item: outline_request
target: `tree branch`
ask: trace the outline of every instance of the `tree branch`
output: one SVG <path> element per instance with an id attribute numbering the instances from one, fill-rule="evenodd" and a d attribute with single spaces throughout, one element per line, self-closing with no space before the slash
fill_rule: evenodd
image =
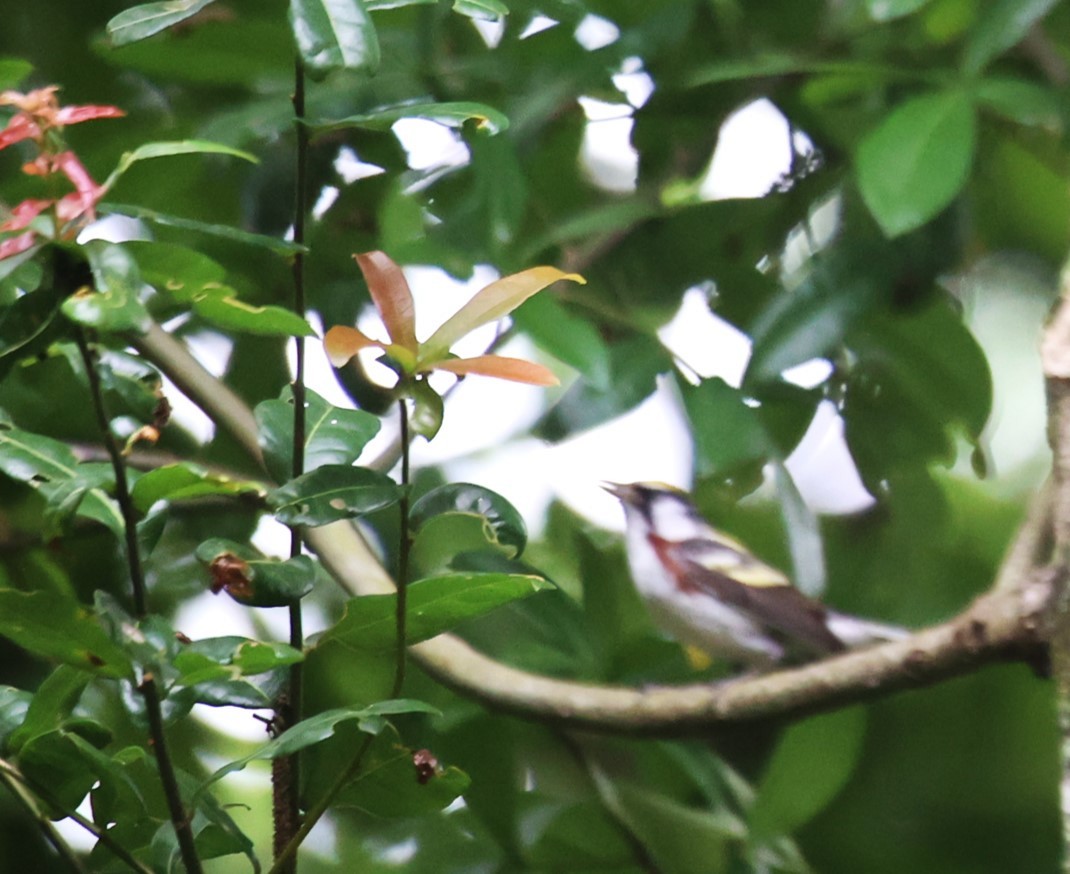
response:
<path id="1" fill-rule="evenodd" d="M 1042 494 L 1008 553 L 999 588 L 982 597 L 954 619 L 903 640 L 763 676 L 709 684 L 647 689 L 599 686 L 537 675 L 495 661 L 453 635 L 445 634 L 411 647 L 412 656 L 438 681 L 493 708 L 522 716 L 635 735 L 680 736 L 760 719 L 798 717 L 969 673 L 993 662 L 1018 660 L 1036 664 L 1044 654 L 1043 614 L 1051 595 L 1053 581 L 1049 571 L 1032 569 L 1043 540 L 1046 496 Z M 396 587 L 354 525 L 344 522 L 307 530 L 306 541 L 332 576 L 352 595 L 391 593 Z M 202 394 L 215 382 L 211 377 L 179 381 L 168 369 L 178 364 L 185 373 L 203 369 L 181 345 L 170 341 L 182 351 L 170 350 L 167 360 L 155 359 L 149 343 L 140 347 L 177 384 L 190 386 L 189 397 L 211 413 L 220 403 Z M 251 416 L 229 415 L 222 423 L 228 427 L 251 421 Z M 243 445 L 256 445 L 254 431 L 234 434 Z"/>

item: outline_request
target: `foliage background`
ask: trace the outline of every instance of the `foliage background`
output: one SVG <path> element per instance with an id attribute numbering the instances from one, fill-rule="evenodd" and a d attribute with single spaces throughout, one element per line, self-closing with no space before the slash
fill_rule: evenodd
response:
<path id="1" fill-rule="evenodd" d="M 950 616 L 988 585 L 1036 477 L 1036 464 L 975 479 L 959 461 L 983 457 L 995 358 L 986 356 L 963 321 L 963 298 L 1035 310 L 1037 284 L 1051 288 L 1067 242 L 1065 69 L 1070 23 L 1066 4 L 940 0 L 878 3 L 516 0 L 495 49 L 444 2 L 375 11 L 383 61 L 376 75 L 340 72 L 310 87 L 310 116 L 339 119 L 399 100 L 482 101 L 509 117 L 503 133 L 462 127 L 471 161 L 445 174 L 413 170 L 390 130 L 344 129 L 315 138 L 311 186 L 338 185 L 340 197 L 310 233 L 309 302 L 327 324 L 351 324 L 367 301 L 349 254 L 380 247 L 401 263 L 436 265 L 459 277 L 486 263 L 505 273 L 543 262 L 583 271 L 589 285 L 556 289 L 518 312 L 516 326 L 577 374 L 533 431 L 557 441 L 634 407 L 675 364 L 655 335 L 689 288 L 708 282 L 715 311 L 748 333 L 756 343 L 742 391 L 712 379 L 695 388 L 675 377 L 695 436 L 697 500 L 705 511 L 777 565 L 792 565 L 779 505 L 798 508 L 789 488 L 735 506 L 795 446 L 820 399 L 836 401 L 859 472 L 878 504 L 861 515 L 821 519 L 830 604 L 918 627 Z M 522 871 L 684 871 L 957 872 L 1056 871 L 1058 852 L 1056 740 L 1050 689 L 1021 666 L 1008 666 L 804 722 L 679 743 L 576 734 L 489 713 L 416 673 L 406 693 L 439 706 L 442 718 L 398 720 L 403 737 L 471 775 L 465 807 L 446 814 L 390 819 L 351 809 L 337 815 L 331 852 L 305 857 L 301 870 Z M 145 43 L 110 49 L 102 28 L 124 3 L 40 0 L 6 9 L 0 57 L 31 62 L 30 84 L 61 83 L 65 102 L 120 105 L 127 118 L 70 130 L 68 137 L 97 179 L 138 142 L 196 136 L 255 152 L 258 166 L 194 156 L 143 163 L 128 172 L 108 200 L 282 237 L 293 220 L 292 43 L 284 4 L 231 0 L 210 6 L 205 17 Z M 534 670 L 607 683 L 671 682 L 694 676 L 676 647 L 655 635 L 630 589 L 618 544 L 558 505 L 524 560 L 550 574 L 561 589 L 503 609 L 462 629 L 483 651 Z M 818 148 L 821 160 L 762 199 L 704 202 L 696 190 L 726 116 L 761 96 L 770 98 Z M 110 533 L 85 528 L 55 544 L 39 544 L 40 509 L 18 484 L 5 482 L 4 584 L 17 588 L 125 592 L 124 570 Z M 656 88 L 634 117 L 639 170 L 635 191 L 612 194 L 594 185 L 577 159 L 586 124 L 578 95 L 623 102 L 611 75 L 637 57 Z M 0 403 L 22 428 L 91 443 L 94 432 L 83 389 L 60 357 L 13 370 L 0 386 Z M 168 613 L 205 585 L 191 548 L 206 536 L 248 537 L 256 515 L 231 508 L 176 518 L 149 569 L 153 609 Z M 225 240 L 158 228 L 158 237 L 187 243 L 221 262 L 246 301 L 287 305 L 291 282 L 287 262 Z M 282 341 L 237 334 L 224 379 L 252 404 L 276 396 L 289 378 Z M 379 698 L 378 672 L 341 662 L 317 666 L 308 689 L 312 708 Z M 24 813 L 4 797 L 0 868 L 59 871 L 45 846 L 27 839 Z M 172 731 L 183 766 L 201 774 L 244 747 L 188 719 Z M 783 257 L 786 243 L 830 197 L 838 200 L 839 225 L 820 255 L 794 263 Z M 224 432 L 203 446 L 172 428 L 164 448 L 249 470 Z M 3 643 L 3 683 L 33 689 L 47 671 L 11 644 Z M 239 821 L 265 847 L 267 793 L 260 787 L 221 789 L 251 808 Z M 812 390 L 782 382 L 782 370 L 816 356 L 833 362 L 831 377 Z M 343 145 L 387 172 L 346 186 L 331 165 Z M 590 52 L 572 34 L 587 13 L 615 22 L 621 37 Z M 0 181 L 8 205 L 21 199 L 18 155 L 0 153 Z M 343 599 L 325 580 L 312 596 L 330 616 Z M 561 24 L 521 39 L 536 12 Z M 1001 288 L 980 281 L 997 267 Z M 421 489 L 441 479 L 425 468 Z"/>

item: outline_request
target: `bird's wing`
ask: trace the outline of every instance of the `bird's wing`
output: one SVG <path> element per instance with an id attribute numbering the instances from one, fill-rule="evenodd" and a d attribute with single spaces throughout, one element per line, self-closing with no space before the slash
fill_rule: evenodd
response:
<path id="1" fill-rule="evenodd" d="M 825 620 L 825 609 L 821 604 L 806 597 L 779 571 L 761 562 L 740 546 L 726 538 L 716 540 L 698 539 L 675 542 L 651 535 L 651 544 L 665 563 L 677 571 L 676 575 L 686 589 L 703 592 L 743 611 L 759 624 L 776 631 L 818 653 L 843 651 L 846 644 L 829 630 Z"/>

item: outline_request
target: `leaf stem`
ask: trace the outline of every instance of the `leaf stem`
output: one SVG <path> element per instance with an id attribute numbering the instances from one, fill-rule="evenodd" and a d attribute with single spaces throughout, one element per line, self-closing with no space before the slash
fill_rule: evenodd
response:
<path id="1" fill-rule="evenodd" d="M 136 616 L 142 620 L 147 614 L 146 592 L 137 533 L 137 514 L 130 495 L 123 456 L 111 431 L 95 356 L 90 349 L 83 330 L 76 328 L 75 338 L 86 371 L 92 402 L 104 445 L 110 459 L 115 477 L 115 495 L 123 517 L 128 566 L 131 579 Z M 198 874 L 202 871 L 189 818 L 184 808 L 173 764 L 168 751 L 159 694 L 154 677 L 147 671 L 138 689 L 144 699 L 150 734 L 150 743 L 156 759 L 162 786 L 187 874 Z"/>
<path id="2" fill-rule="evenodd" d="M 407 634 L 407 595 L 411 541 L 409 529 L 410 447 L 407 404 L 403 397 L 398 399 L 401 459 L 401 496 L 399 502 L 399 529 L 396 610 L 396 632 L 397 636 L 395 678 L 390 698 L 398 698 L 405 679 L 407 658 L 406 638 Z"/>

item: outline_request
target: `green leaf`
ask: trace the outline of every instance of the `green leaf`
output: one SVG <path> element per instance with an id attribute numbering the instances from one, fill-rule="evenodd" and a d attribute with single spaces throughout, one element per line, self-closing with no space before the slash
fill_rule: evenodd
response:
<path id="1" fill-rule="evenodd" d="M 72 599 L 60 597 L 54 592 L 39 591 L 28 593 L 5 589 L 0 591 L 0 634 L 24 649 L 39 656 L 110 677 L 128 679 L 133 677 L 132 665 L 128 655 L 110 639 L 94 616 Z"/>
<path id="2" fill-rule="evenodd" d="M 536 435 L 556 441 L 609 420 L 635 407 L 655 391 L 657 375 L 672 369 L 672 362 L 667 352 L 655 338 L 639 335 L 613 343 L 609 348 L 611 374 L 605 390 L 585 381 L 579 381 L 571 386 L 536 428 Z"/>
<path id="3" fill-rule="evenodd" d="M 992 400 L 991 376 L 985 355 L 950 300 L 937 300 L 921 310 L 907 314 L 877 315 L 859 324 L 847 342 L 857 360 L 849 372 L 843 413 L 846 439 L 866 485 L 877 495 L 891 471 L 932 462 L 950 463 L 957 453 L 956 431 L 976 443 L 990 415 Z"/>
<path id="4" fill-rule="evenodd" d="M 364 468 L 333 464 L 322 466 L 311 472 L 288 482 L 268 495 L 268 501 L 279 521 L 287 525 L 305 525 L 316 526 L 373 512 L 399 501 L 400 491 L 396 483 L 384 474 Z"/>
<path id="5" fill-rule="evenodd" d="M 168 701 L 180 701 L 183 708 L 192 703 L 202 703 L 214 706 L 235 706 L 251 708 L 269 707 L 277 694 L 280 670 L 303 659 L 302 652 L 280 643 L 268 643 L 237 637 L 221 637 L 197 641 L 183 646 L 171 661 L 179 675 L 169 689 Z M 242 678 L 260 677 L 254 682 Z"/>
<path id="6" fill-rule="evenodd" d="M 290 20 L 298 51 L 310 71 L 321 76 L 336 70 L 347 69 L 373 74 L 379 66 L 380 56 L 378 38 L 369 14 L 360 0 L 290 0 Z"/>
<path id="7" fill-rule="evenodd" d="M 696 387 L 677 375 L 676 385 L 684 404 L 695 445 L 695 468 L 697 476 L 722 475 L 747 465 L 764 464 L 774 450 L 769 441 L 756 410 L 747 404 L 741 391 L 730 386 L 721 378 L 704 379 Z"/>
<path id="8" fill-rule="evenodd" d="M 439 0 L 364 0 L 364 7 L 369 11 L 375 11 L 400 8 L 412 5 L 434 5 Z"/>
<path id="9" fill-rule="evenodd" d="M 539 294 L 527 301 L 512 315 L 513 321 L 546 352 L 579 371 L 593 388 L 604 391 L 610 387 L 611 358 L 607 345 L 590 320 L 576 316 L 551 296 Z"/>
<path id="10" fill-rule="evenodd" d="M 211 294 L 205 295 L 195 300 L 193 308 L 196 313 L 214 325 L 227 331 L 236 331 L 267 336 L 310 336 L 316 333 L 305 319 L 288 309 L 272 305 L 259 306 L 246 303 L 236 298 L 232 290 L 224 287 Z"/>
<path id="11" fill-rule="evenodd" d="M 79 465 L 69 447 L 60 441 L 0 424 L 0 470 L 14 479 L 26 483 L 40 492 L 59 520 L 66 513 L 75 512 L 106 525 L 118 537 L 123 537 L 124 521 L 117 504 L 90 480 L 82 476 L 83 465 Z"/>
<path id="12" fill-rule="evenodd" d="M 423 778 L 414 763 L 414 751 L 401 743 L 396 731 L 388 726 L 375 737 L 365 755 L 364 764 L 355 778 L 338 796 L 335 802 L 337 806 L 354 807 L 364 810 L 377 817 L 405 817 L 431 814 L 442 810 L 463 794 L 471 782 L 467 774 L 455 767 L 434 769 L 433 775 L 428 770 Z"/>
<path id="13" fill-rule="evenodd" d="M 141 475 L 131 488 L 131 497 L 137 510 L 145 514 L 158 500 L 175 501 L 212 495 L 231 496 L 242 494 L 265 495 L 263 485 L 254 481 L 234 479 L 226 475 L 214 473 L 191 462 L 180 462 L 156 468 Z"/>
<path id="14" fill-rule="evenodd" d="M 1024 79 L 1000 78 L 986 78 L 977 84 L 975 93 L 978 100 L 999 114 L 1022 125 L 1037 126 L 1057 131 L 1063 128 L 1065 113 L 1059 93 L 1049 88 Z"/>
<path id="15" fill-rule="evenodd" d="M 352 128 L 375 130 L 389 130 L 397 120 L 413 118 L 431 121 L 453 128 L 462 127 L 468 120 L 474 120 L 479 128 L 493 134 L 499 133 L 508 127 L 510 121 L 503 113 L 487 105 L 475 102 L 462 101 L 434 103 L 411 102 L 380 107 L 369 111 L 335 120 L 319 121 L 309 126 L 315 133 L 323 133 Z"/>
<path id="16" fill-rule="evenodd" d="M 467 483 L 451 483 L 432 490 L 416 501 L 410 511 L 410 526 L 417 533 L 413 546 L 414 558 L 424 570 L 439 569 L 445 562 L 430 557 L 438 553 L 450 557 L 462 552 L 490 548 L 498 549 L 509 558 L 519 558 L 527 542 L 527 531 L 522 517 L 504 497 L 484 487 Z"/>
<path id="17" fill-rule="evenodd" d="M 312 589 L 315 579 L 315 564 L 310 557 L 301 555 L 284 560 L 262 558 L 253 547 L 220 538 L 214 538 L 203 542 L 196 549 L 196 558 L 207 566 L 212 579 L 211 588 L 214 594 L 225 590 L 233 599 L 246 606 L 257 607 L 271 607 L 288 606 L 295 603 Z"/>
<path id="18" fill-rule="evenodd" d="M 250 153 L 223 144 L 200 140 L 183 140 L 179 141 L 146 143 L 133 150 L 122 155 L 116 167 L 103 184 L 104 191 L 110 190 L 124 173 L 135 163 L 145 160 L 163 157 L 191 154 L 223 154 L 253 163 L 259 163 L 259 159 Z"/>
<path id="19" fill-rule="evenodd" d="M 499 606 L 553 587 L 548 581 L 537 576 L 493 573 L 465 573 L 431 578 L 410 583 L 408 587 L 408 608 L 407 631 L 409 644 L 426 640 L 450 629 L 463 620 L 484 614 Z M 321 635 L 320 642 L 335 641 L 351 648 L 375 651 L 389 650 L 396 645 L 395 594 L 364 596 L 348 600 L 341 620 Z"/>
<path id="20" fill-rule="evenodd" d="M 10 748 L 17 753 L 23 745 L 36 737 L 59 728 L 72 713 L 93 676 L 69 665 L 60 665 L 42 682 L 33 696 L 25 718 L 10 738 Z"/>
<path id="21" fill-rule="evenodd" d="M 131 241 L 124 244 L 138 263 L 143 280 L 156 288 L 159 292 L 166 294 L 183 303 L 191 303 L 200 297 L 212 293 L 226 282 L 227 271 L 223 266 L 208 256 L 194 249 L 180 245 L 155 241 Z"/>
<path id="22" fill-rule="evenodd" d="M 856 155 L 858 184 L 864 201 L 887 236 L 894 237 L 924 225 L 952 202 L 965 183 L 972 165 L 976 132 L 976 118 L 972 100 L 964 93 L 954 90 L 915 97 L 898 106 L 861 142 Z"/>
<path id="23" fill-rule="evenodd" d="M 0 750 L 7 751 L 12 733 L 25 721 L 26 715 L 35 696 L 29 692 L 9 686 L 0 686 Z"/>
<path id="24" fill-rule="evenodd" d="M 148 3 L 127 9 L 117 14 L 107 23 L 106 30 L 110 42 L 113 48 L 147 38 L 187 19 L 215 1 L 213 0 L 163 0 L 163 2 Z"/>
<path id="25" fill-rule="evenodd" d="M 349 410 L 332 406 L 311 390 L 306 389 L 306 432 L 304 467 L 309 473 L 324 465 L 350 465 L 357 460 L 366 445 L 380 429 L 380 421 L 374 416 L 361 410 Z M 261 402 L 255 409 L 260 445 L 264 452 L 266 467 L 273 477 L 280 482 L 288 481 L 292 475 L 293 421 L 292 391 L 288 387 L 283 389 L 279 399 Z"/>
<path id="26" fill-rule="evenodd" d="M 652 791 L 650 787 L 621 780 L 614 781 L 597 768 L 592 775 L 600 796 L 611 812 L 627 826 L 663 869 L 677 871 L 727 871 L 731 850 L 745 835 L 745 825 L 732 810 L 721 806 L 705 809 L 688 806 L 662 792 Z"/>
<path id="27" fill-rule="evenodd" d="M 444 404 L 442 398 L 429 383 L 427 379 L 418 378 L 411 383 L 410 392 L 413 403 L 409 416 L 409 425 L 412 431 L 430 441 L 436 436 L 441 427 L 444 415 Z"/>
<path id="28" fill-rule="evenodd" d="M 911 14 L 925 6 L 930 0 L 866 0 L 866 7 L 870 16 L 874 21 L 883 22 L 894 20 Z"/>
<path id="29" fill-rule="evenodd" d="M 460 14 L 474 19 L 496 21 L 507 15 L 509 11 L 508 7 L 499 0 L 454 0 L 453 10 Z"/>
<path id="30" fill-rule="evenodd" d="M 19 757 L 19 768 L 31 784 L 42 787 L 48 794 L 48 800 L 56 805 L 49 813 L 56 819 L 77 808 L 97 780 L 97 774 L 88 766 L 74 735 L 61 730 L 56 730 L 36 737 L 24 746 Z"/>
<path id="31" fill-rule="evenodd" d="M 15 89 L 33 70 L 33 65 L 26 60 L 14 58 L 1 58 L 0 63 L 0 88 L 9 89 Z"/>
<path id="32" fill-rule="evenodd" d="M 194 231 L 227 240 L 266 249 L 283 256 L 290 256 L 297 252 L 308 251 L 304 247 L 282 239 L 248 232 L 231 226 L 213 224 L 171 215 L 136 206 L 109 203 L 100 205 L 99 210 L 102 214 L 117 214 L 139 219 L 162 226 Z"/>
<path id="33" fill-rule="evenodd" d="M 267 760 L 287 756 L 332 737 L 338 725 L 349 722 L 355 722 L 361 731 L 373 735 L 379 733 L 387 725 L 383 717 L 406 713 L 438 713 L 437 709 L 428 704 L 410 699 L 392 699 L 361 708 L 340 708 L 326 711 L 303 720 L 251 754 L 228 764 L 214 772 L 197 790 L 198 796 L 214 783 L 228 774 L 242 769 L 252 761 Z"/>
<path id="34" fill-rule="evenodd" d="M 41 288 L 21 295 L 11 305 L 0 311 L 0 377 L 4 376 L 21 361 L 44 352 L 69 326 L 65 320 L 56 318 L 60 312 L 64 297 L 59 288 L 54 285 L 50 288 Z"/>
<path id="35" fill-rule="evenodd" d="M 976 73 L 997 57 L 1020 42 L 1034 25 L 1044 17 L 1056 4 L 1056 0 L 993 0 L 979 6 L 979 19 L 968 39 L 963 52 L 962 67 L 968 73 Z"/>
<path id="36" fill-rule="evenodd" d="M 759 784 L 757 796 L 749 816 L 750 835 L 755 841 L 795 832 L 826 808 L 847 783 L 861 755 L 867 722 L 866 711 L 859 706 L 807 719 L 788 728 L 777 747 Z"/>
<path id="37" fill-rule="evenodd" d="M 832 258 L 829 264 L 823 263 L 794 290 L 779 294 L 759 316 L 751 330 L 753 341 L 752 353 L 743 380 L 743 385 L 748 388 L 779 381 L 782 373 L 792 367 L 810 360 L 834 355 L 839 349 L 844 337 L 854 322 L 873 305 L 878 288 L 875 283 L 866 284 L 867 274 L 853 272 L 863 267 L 858 258 L 849 258 L 845 270 Z"/>
<path id="38" fill-rule="evenodd" d="M 824 547 L 818 518 L 804 500 L 789 472 L 782 462 L 778 461 L 773 464 L 774 482 L 792 560 L 792 582 L 807 596 L 818 599 L 824 592 L 827 580 Z"/>
<path id="39" fill-rule="evenodd" d="M 62 304 L 62 312 L 71 320 L 81 325 L 103 331 L 145 331 L 151 318 L 139 298 L 142 285 L 136 262 L 122 246 L 94 239 L 84 245 L 93 274 L 96 289 L 84 288 L 77 291 Z"/>

